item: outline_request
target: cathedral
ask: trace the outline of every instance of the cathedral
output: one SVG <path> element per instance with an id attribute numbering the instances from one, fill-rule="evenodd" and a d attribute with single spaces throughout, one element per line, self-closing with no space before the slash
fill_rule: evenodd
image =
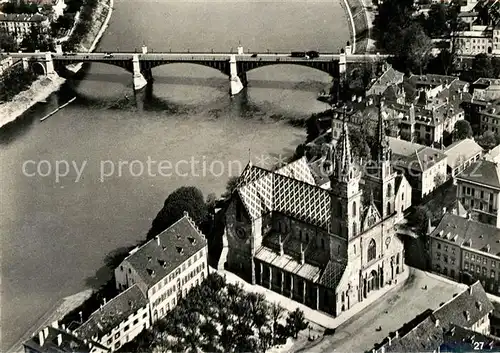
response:
<path id="1" fill-rule="evenodd" d="M 335 146 L 327 146 L 330 150 L 319 162 L 323 170 L 328 172 L 326 185 L 319 182 L 317 172 L 304 157 L 272 172 L 249 163 L 240 176 L 238 185 L 232 195 L 226 214 L 226 227 L 223 252 L 226 268 L 251 282 L 272 290 L 310 307 L 336 316 L 371 296 L 376 296 L 377 290 L 397 282 L 405 270 L 403 244 L 396 234 L 396 224 L 402 220 L 404 211 L 411 206 L 411 186 L 403 175 L 395 172 L 391 164 L 391 152 L 385 132 L 383 115 L 380 107 L 377 127 L 378 150 L 372 151 L 377 160 L 368 168 L 364 168 L 352 157 L 347 122 L 343 123 L 342 132 Z"/>

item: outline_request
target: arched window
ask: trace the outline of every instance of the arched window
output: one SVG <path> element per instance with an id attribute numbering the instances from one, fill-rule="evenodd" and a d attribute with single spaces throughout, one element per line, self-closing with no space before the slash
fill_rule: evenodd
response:
<path id="1" fill-rule="evenodd" d="M 307 233 L 305 234 L 306 240 L 306 242 L 309 242 L 309 234 Z"/>
<path id="2" fill-rule="evenodd" d="M 387 197 L 391 197 L 392 195 L 392 185 L 390 184 L 388 184 L 387 189 Z"/>
<path id="3" fill-rule="evenodd" d="M 325 241 L 322 237 L 321 242 L 321 248 L 324 249 L 325 249 Z"/>
<path id="4" fill-rule="evenodd" d="M 402 193 L 402 195 L 401 200 L 404 201 L 404 193 Z"/>
<path id="5" fill-rule="evenodd" d="M 299 238 L 302 242 L 302 232 L 303 231 L 299 230 Z"/>
<path id="6" fill-rule="evenodd" d="M 353 222 L 352 228 L 353 234 L 354 237 L 357 233 L 357 226 L 356 222 Z"/>
<path id="7" fill-rule="evenodd" d="M 356 205 L 357 207 L 355 200 L 352 205 L 352 216 L 356 216 L 357 212 Z"/>
<path id="8" fill-rule="evenodd" d="M 400 254 L 398 253 L 396 257 L 396 265 L 399 265 L 400 261 Z"/>
<path id="9" fill-rule="evenodd" d="M 342 215 L 342 205 L 340 201 L 338 201 L 337 204 L 337 217 L 341 217 Z"/>
<path id="10" fill-rule="evenodd" d="M 354 243 L 353 248 L 354 254 L 356 254 L 356 246 Z"/>
<path id="11" fill-rule="evenodd" d="M 387 213 L 388 215 L 391 214 L 391 205 L 389 201 L 387 204 Z"/>
<path id="12" fill-rule="evenodd" d="M 374 240 L 375 239 L 371 239 L 368 248 L 368 252 L 367 256 L 368 258 L 368 262 L 376 258 L 376 244 Z"/>

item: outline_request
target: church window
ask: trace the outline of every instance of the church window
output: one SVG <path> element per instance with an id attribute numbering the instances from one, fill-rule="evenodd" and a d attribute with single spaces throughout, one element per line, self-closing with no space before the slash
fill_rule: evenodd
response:
<path id="1" fill-rule="evenodd" d="M 299 238 L 302 242 L 302 232 L 303 231 L 299 230 Z"/>
<path id="2" fill-rule="evenodd" d="M 388 184 L 387 189 L 387 197 L 391 197 L 392 195 L 392 185 L 390 184 Z"/>
<path id="3" fill-rule="evenodd" d="M 353 222 L 353 227 L 352 225 L 353 232 L 353 236 L 357 234 L 357 226 L 356 222 Z"/>
<path id="4" fill-rule="evenodd" d="M 387 214 L 391 214 L 391 206 L 389 202 L 387 204 Z"/>
<path id="5" fill-rule="evenodd" d="M 401 200 L 404 201 L 404 193 L 402 193 Z"/>
<path id="6" fill-rule="evenodd" d="M 324 239 L 321 239 L 321 248 L 324 249 L 325 249 L 325 243 Z"/>
<path id="7" fill-rule="evenodd" d="M 340 201 L 338 201 L 337 206 L 337 217 L 341 217 L 342 215 L 342 205 Z"/>
<path id="8" fill-rule="evenodd" d="M 340 253 L 340 245 L 338 245 L 338 250 L 337 251 L 339 255 Z"/>
<path id="9" fill-rule="evenodd" d="M 306 242 L 309 242 L 309 235 L 306 231 L 305 236 Z"/>
<path id="10" fill-rule="evenodd" d="M 376 258 L 376 244 L 374 240 L 375 239 L 371 239 L 368 248 L 368 262 L 371 261 Z"/>
<path id="11" fill-rule="evenodd" d="M 242 217 L 243 209 L 242 211 L 243 206 L 241 202 L 239 201 L 237 201 L 236 204 L 236 220 L 238 221 L 242 221 Z"/>
<path id="12" fill-rule="evenodd" d="M 396 265 L 399 265 L 400 261 L 400 254 L 398 253 L 396 257 Z"/>
<path id="13" fill-rule="evenodd" d="M 356 206 L 356 202 L 353 202 L 352 207 L 352 212 L 353 214 L 351 215 L 356 216 L 357 211 L 356 208 L 357 204 Z"/>
<path id="14" fill-rule="evenodd" d="M 354 243 L 353 249 L 355 255 L 356 253 L 356 245 Z"/>

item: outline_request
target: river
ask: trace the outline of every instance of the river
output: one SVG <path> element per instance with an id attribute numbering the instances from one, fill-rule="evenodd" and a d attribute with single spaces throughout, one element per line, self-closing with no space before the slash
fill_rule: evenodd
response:
<path id="1" fill-rule="evenodd" d="M 1 280 L 1 351 L 5 351 L 60 299 L 104 280 L 96 275 L 106 255 L 115 249 L 143 238 L 167 195 L 179 186 L 196 185 L 205 193 L 223 193 L 227 179 L 251 158 L 254 162 L 264 156 L 289 155 L 304 138 L 304 131 L 278 120 L 289 117 L 302 117 L 327 108 L 314 97 L 332 79 L 326 74 L 309 68 L 290 66 L 267 67 L 248 72 L 249 87 L 232 100 L 228 95 L 229 79 L 217 71 L 201 66 L 182 64 L 168 65 L 153 69 L 155 80 L 151 91 L 139 94 L 135 100 L 131 86 L 132 77 L 120 68 L 95 63 L 80 80 L 71 79 L 44 104 L 36 105 L 19 120 L 0 129 L 0 178 L 2 187 L 0 217 L 2 275 Z M 226 51 L 241 44 L 252 51 L 282 51 L 301 50 L 336 51 L 349 39 L 348 25 L 339 1 L 261 1 L 227 0 L 217 1 L 117 0 L 110 24 L 97 50 L 132 50 L 146 44 L 152 50 Z M 55 161 L 66 161 L 71 167 L 68 175 L 57 180 L 54 174 Z M 42 123 L 39 118 L 74 96 L 78 97 L 74 102 Z M 177 173 L 160 175 L 156 166 L 159 161 L 168 161 Z M 149 159 L 154 167 L 140 173 L 140 166 L 146 167 Z"/>

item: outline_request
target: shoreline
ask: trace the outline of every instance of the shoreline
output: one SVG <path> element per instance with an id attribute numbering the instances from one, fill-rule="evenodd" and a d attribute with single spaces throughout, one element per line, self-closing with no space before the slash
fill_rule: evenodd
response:
<path id="1" fill-rule="evenodd" d="M 361 54 L 369 52 L 369 45 L 372 40 L 370 37 L 372 24 L 369 21 L 370 15 L 364 0 L 342 0 L 341 4 L 347 15 L 349 23 L 350 23 L 349 28 L 352 44 L 352 54 L 356 53 Z"/>
<path id="2" fill-rule="evenodd" d="M 34 81 L 28 89 L 19 93 L 10 101 L 0 105 L 0 128 L 14 121 L 25 113 L 25 112 L 36 104 L 46 99 L 53 93 L 57 91 L 66 80 L 56 74 L 47 76 L 40 77 Z M 104 8 L 108 8 L 107 16 L 101 25 L 99 31 L 94 38 L 90 48 L 86 51 L 91 52 L 94 50 L 108 26 L 113 10 L 114 0 L 104 0 L 97 5 L 96 10 L 100 6 Z M 73 72 L 78 72 L 81 68 L 83 64 L 79 63 L 74 66 Z M 82 48 L 83 43 L 79 44 Z"/>

